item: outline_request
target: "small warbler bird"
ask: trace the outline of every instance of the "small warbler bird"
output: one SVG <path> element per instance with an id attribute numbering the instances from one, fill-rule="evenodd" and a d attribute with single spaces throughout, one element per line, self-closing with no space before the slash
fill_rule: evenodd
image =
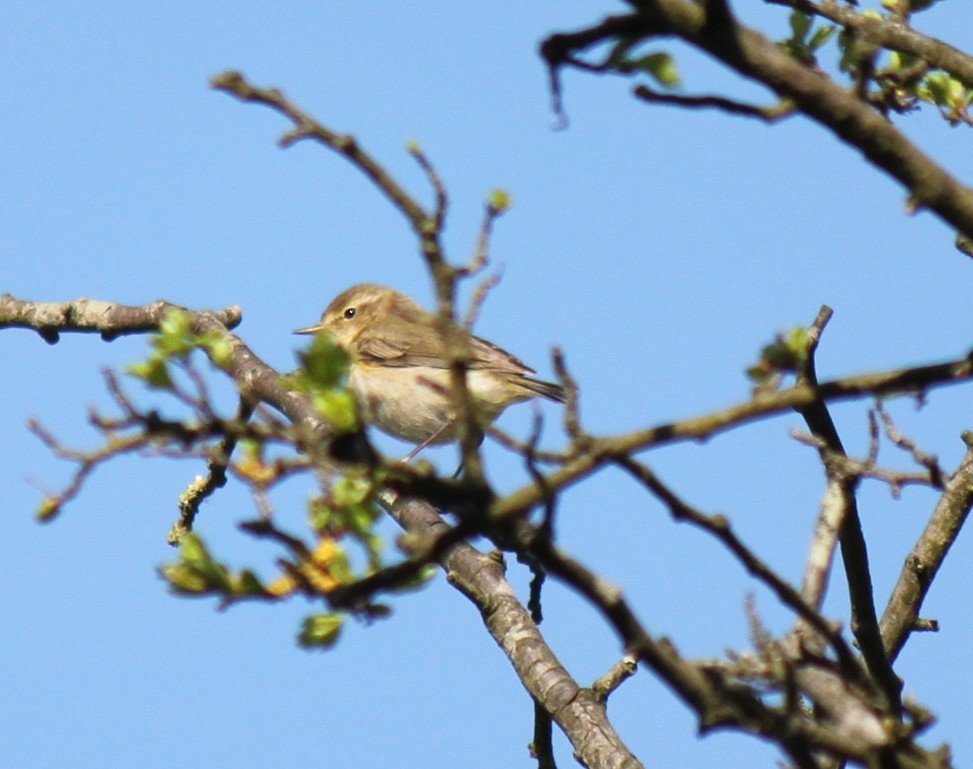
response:
<path id="1" fill-rule="evenodd" d="M 436 317 L 404 294 L 380 285 L 362 284 L 350 288 L 335 298 L 324 312 L 318 324 L 293 332 L 297 334 L 329 333 L 350 358 L 348 382 L 357 399 L 362 418 L 387 433 L 417 444 L 408 459 L 427 445 L 455 441 L 458 433 L 444 340 L 436 327 Z M 465 377 L 479 428 L 488 427 L 510 405 L 540 396 L 559 403 L 566 400 L 562 386 L 530 377 L 535 371 L 496 345 L 463 331 L 471 353 Z"/>

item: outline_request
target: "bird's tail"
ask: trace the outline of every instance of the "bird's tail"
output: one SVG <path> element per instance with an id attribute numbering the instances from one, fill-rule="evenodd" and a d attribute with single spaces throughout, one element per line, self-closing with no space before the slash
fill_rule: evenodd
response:
<path id="1" fill-rule="evenodd" d="M 535 394 L 560 403 L 565 402 L 566 398 L 564 388 L 558 384 L 528 377 L 522 377 L 520 381 L 525 388 Z"/>

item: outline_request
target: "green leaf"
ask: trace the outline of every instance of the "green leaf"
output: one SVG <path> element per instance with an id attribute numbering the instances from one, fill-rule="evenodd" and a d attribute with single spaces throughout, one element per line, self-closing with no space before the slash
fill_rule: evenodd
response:
<path id="1" fill-rule="evenodd" d="M 308 504 L 310 523 L 313 529 L 319 532 L 326 530 L 331 526 L 335 515 L 333 510 L 329 504 L 319 496 L 311 499 Z"/>
<path id="2" fill-rule="evenodd" d="M 924 79 L 924 84 L 931 97 L 931 101 L 936 104 L 943 104 L 947 101 L 950 90 L 950 77 L 944 72 L 938 71 L 930 74 Z"/>
<path id="3" fill-rule="evenodd" d="M 816 51 L 831 39 L 836 31 L 836 27 L 832 25 L 825 25 L 816 30 L 808 42 L 807 46 L 810 51 Z"/>
<path id="4" fill-rule="evenodd" d="M 230 340 L 221 334 L 216 334 L 213 338 L 207 341 L 207 347 L 209 351 L 211 359 L 215 365 L 222 369 L 226 369 L 231 362 L 233 350 L 233 346 Z"/>
<path id="5" fill-rule="evenodd" d="M 336 432 L 343 433 L 356 432 L 359 428 L 357 412 L 357 404 L 354 394 L 348 389 L 330 389 L 313 395 L 313 401 L 316 409 L 328 422 Z"/>
<path id="6" fill-rule="evenodd" d="M 199 595 L 208 592 L 208 586 L 206 580 L 192 569 L 187 568 L 181 564 L 166 564 L 161 567 L 160 572 L 175 592 L 190 595 Z"/>
<path id="7" fill-rule="evenodd" d="M 501 189 L 495 189 L 490 194 L 488 202 L 489 207 L 498 214 L 502 214 L 509 210 L 513 205 L 513 200 L 509 193 Z"/>
<path id="8" fill-rule="evenodd" d="M 344 475 L 336 480 L 332 486 L 332 493 L 335 503 L 339 505 L 352 505 L 361 504 L 369 498 L 374 489 L 374 485 L 368 477 L 357 475 Z"/>
<path id="9" fill-rule="evenodd" d="M 208 551 L 204 543 L 198 534 L 190 532 L 183 536 L 180 542 L 180 553 L 182 561 L 186 563 L 200 563 L 212 560 Z"/>
<path id="10" fill-rule="evenodd" d="M 61 500 L 55 497 L 46 497 L 38 507 L 36 514 L 38 519 L 43 522 L 47 522 L 53 519 L 61 511 Z"/>
<path id="11" fill-rule="evenodd" d="M 792 42 L 803 44 L 811 27 L 812 20 L 809 15 L 799 11 L 794 11 L 790 16 L 789 21 L 792 32 Z"/>
<path id="12" fill-rule="evenodd" d="M 260 459 L 263 454 L 263 445 L 260 441 L 250 438 L 244 438 L 239 440 L 238 444 L 238 450 L 245 457 L 249 459 Z"/>
<path id="13" fill-rule="evenodd" d="M 791 373 L 799 371 L 807 359 L 810 343 L 810 339 L 807 329 L 803 327 L 797 327 L 784 334 L 778 335 L 774 342 L 762 347 L 760 359 L 755 364 L 746 370 L 747 376 L 756 383 L 761 384 L 775 381 L 781 373 Z"/>
<path id="14" fill-rule="evenodd" d="M 808 331 L 805 327 L 796 327 L 789 332 L 785 338 L 785 343 L 795 360 L 802 364 L 807 358 L 810 342 L 810 337 Z"/>
<path id="15" fill-rule="evenodd" d="M 331 613 L 312 615 L 304 619 L 298 641 L 303 647 L 321 649 L 328 648 L 334 645 L 346 620 L 346 616 Z"/>
<path id="16" fill-rule="evenodd" d="M 779 370 L 790 371 L 796 370 L 806 358 L 808 345 L 808 335 L 805 328 L 795 328 L 785 336 L 779 337 L 775 343 L 768 345 L 763 349 L 762 356 L 771 366 Z"/>
<path id="17" fill-rule="evenodd" d="M 346 352 L 334 342 L 333 338 L 327 334 L 315 334 L 309 349 L 297 353 L 302 368 L 312 386 L 328 388 L 344 385 L 346 379 L 349 362 L 349 358 Z"/>
<path id="18" fill-rule="evenodd" d="M 918 56 L 898 51 L 891 51 L 889 55 L 889 67 L 894 71 L 898 71 L 911 68 L 918 64 L 920 60 Z"/>
<path id="19" fill-rule="evenodd" d="M 197 534 L 189 532 L 180 539 L 180 560 L 173 564 L 166 564 L 161 569 L 162 574 L 176 591 L 199 595 L 209 593 L 218 593 L 222 595 L 232 594 L 232 587 L 227 568 L 222 564 L 214 560 L 202 540 Z"/>
<path id="20" fill-rule="evenodd" d="M 968 104 L 966 89 L 962 83 L 954 78 L 950 78 L 948 86 L 948 90 L 947 101 L 950 106 L 956 109 L 962 109 Z"/>
<path id="21" fill-rule="evenodd" d="M 350 530 L 361 536 L 368 536 L 370 530 L 380 515 L 376 505 L 371 505 L 359 504 L 349 508 L 347 517 Z M 373 549 L 370 544 L 370 549 Z"/>
<path id="22" fill-rule="evenodd" d="M 668 54 L 659 52 L 643 56 L 630 62 L 631 70 L 639 70 L 647 73 L 660 84 L 669 87 L 679 86 L 680 81 L 680 75 L 674 58 Z"/>
<path id="23" fill-rule="evenodd" d="M 131 365 L 126 369 L 128 373 L 141 379 L 151 388 L 160 389 L 171 389 L 173 385 L 166 360 L 154 354 L 144 362 Z"/>
<path id="24" fill-rule="evenodd" d="M 158 354 L 165 358 L 186 356 L 199 344 L 199 338 L 192 331 L 192 320 L 189 314 L 181 310 L 173 310 L 168 313 L 160 324 L 159 335 L 153 339 L 153 344 Z"/>
<path id="25" fill-rule="evenodd" d="M 160 324 L 160 334 L 165 337 L 180 338 L 184 338 L 190 334 L 192 325 L 191 315 L 181 310 L 175 309 L 168 312 Z"/>
<path id="26" fill-rule="evenodd" d="M 850 72 L 857 66 L 858 56 L 858 49 L 855 36 L 846 30 L 839 33 L 838 42 L 839 49 L 841 52 L 841 56 L 839 60 L 839 69 L 844 72 Z"/>

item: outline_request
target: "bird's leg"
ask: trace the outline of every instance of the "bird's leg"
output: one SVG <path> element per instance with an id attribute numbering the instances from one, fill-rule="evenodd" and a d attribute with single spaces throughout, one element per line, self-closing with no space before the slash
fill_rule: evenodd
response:
<path id="1" fill-rule="evenodd" d="M 462 476 L 464 465 L 461 457 L 461 462 L 452 476 L 452 479 L 459 480 Z M 478 429 L 476 435 L 476 442 L 477 446 L 481 445 L 484 441 L 485 435 L 484 431 Z"/>
<path id="2" fill-rule="evenodd" d="M 453 424 L 452 419 L 446 421 L 428 437 L 411 450 L 401 461 L 404 465 L 408 463 L 422 450 L 431 444 Z"/>

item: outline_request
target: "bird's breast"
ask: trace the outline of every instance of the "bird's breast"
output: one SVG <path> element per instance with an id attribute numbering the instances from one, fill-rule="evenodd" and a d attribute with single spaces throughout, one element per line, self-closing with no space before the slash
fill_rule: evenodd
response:
<path id="1" fill-rule="evenodd" d="M 444 369 L 418 366 L 394 367 L 369 364 L 358 361 L 351 366 L 348 384 L 355 394 L 364 420 L 395 436 L 417 443 L 424 441 L 451 420 L 455 413 L 451 396 L 449 371 Z M 478 420 L 483 426 L 492 423 L 507 405 L 531 396 L 519 388 L 513 388 L 501 375 L 485 370 L 467 371 L 467 382 Z M 436 443 L 455 440 L 457 431 L 447 429 L 437 438 Z"/>

